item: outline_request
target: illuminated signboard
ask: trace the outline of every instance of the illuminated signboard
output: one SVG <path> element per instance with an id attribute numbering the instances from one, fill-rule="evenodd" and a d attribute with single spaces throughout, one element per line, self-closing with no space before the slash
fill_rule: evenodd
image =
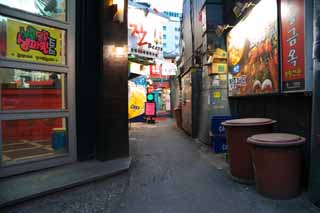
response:
<path id="1" fill-rule="evenodd" d="M 145 105 L 145 115 L 148 116 L 152 116 L 152 117 L 156 116 L 156 103 L 154 102 L 146 102 Z"/>
<path id="2" fill-rule="evenodd" d="M 163 23 L 168 20 L 165 18 L 152 12 L 148 8 L 144 9 L 138 8 L 129 5 L 128 10 L 128 27 L 129 31 L 128 35 L 129 53 L 138 56 L 146 58 L 154 59 L 158 59 L 163 58 L 163 46 L 162 42 L 163 30 Z"/>
<path id="3" fill-rule="evenodd" d="M 229 96 L 242 96 L 275 93 L 279 91 L 278 48 L 278 35 L 277 12 L 277 0 L 261 0 L 252 10 L 248 16 L 237 24 L 229 33 L 227 38 L 228 60 L 229 84 Z"/>

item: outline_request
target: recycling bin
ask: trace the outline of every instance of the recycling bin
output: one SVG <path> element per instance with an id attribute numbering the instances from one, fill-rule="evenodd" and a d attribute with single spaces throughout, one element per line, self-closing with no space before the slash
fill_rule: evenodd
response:
<path id="1" fill-rule="evenodd" d="M 247 142 L 247 138 L 253 135 L 264 133 L 271 133 L 273 129 L 273 125 L 276 121 L 266 118 L 244 118 L 242 119 L 238 119 L 228 120 L 222 123 L 226 129 L 226 133 L 228 149 L 228 153 L 230 173 L 232 179 L 238 182 L 246 184 L 254 184 L 254 174 L 251 156 L 250 154 L 249 145 Z"/>
<path id="2" fill-rule="evenodd" d="M 247 141 L 250 146 L 250 149 L 253 161 L 255 172 L 256 188 L 259 193 L 267 197 L 274 199 L 290 199 L 298 196 L 301 192 L 302 159 L 302 144 L 305 143 L 305 138 L 296 135 L 277 133 L 272 133 L 270 134 L 260 134 L 249 137 Z"/>

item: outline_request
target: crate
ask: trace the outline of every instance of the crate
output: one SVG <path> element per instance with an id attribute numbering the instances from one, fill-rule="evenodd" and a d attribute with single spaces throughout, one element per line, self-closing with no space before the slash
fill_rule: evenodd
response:
<path id="1" fill-rule="evenodd" d="M 217 136 L 212 136 L 211 138 L 212 146 L 212 150 L 216 153 L 226 153 L 228 150 L 228 146 L 226 142 L 226 137 L 224 135 L 221 135 Z"/>
<path id="2" fill-rule="evenodd" d="M 229 120 L 233 118 L 230 116 L 213 116 L 211 119 L 211 131 L 213 135 L 224 135 L 225 133 L 225 129 L 223 125 L 221 123 L 227 120 Z"/>

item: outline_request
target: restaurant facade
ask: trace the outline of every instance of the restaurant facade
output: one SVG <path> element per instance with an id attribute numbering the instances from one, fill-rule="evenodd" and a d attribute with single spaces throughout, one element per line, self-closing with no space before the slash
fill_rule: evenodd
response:
<path id="1" fill-rule="evenodd" d="M 30 172 L 35 172 L 45 169 L 89 161 L 94 162 L 111 161 L 117 159 L 124 159 L 129 163 L 128 122 L 128 94 L 127 31 L 127 1 L 86 1 L 62 0 L 54 1 L 32 0 L 17 0 L 13 1 L 1 0 L 0 5 L 0 114 L 0 178 L 5 181 Z"/>
<path id="2" fill-rule="evenodd" d="M 197 90 L 201 100 L 191 100 L 192 110 L 192 117 L 197 118 L 192 120 L 192 127 L 198 131 L 192 133 L 202 142 L 208 144 L 214 144 L 212 133 L 212 120 L 218 117 L 240 118 L 257 117 L 265 117 L 278 121 L 273 131 L 291 133 L 306 137 L 308 142 L 303 148 L 303 184 L 307 189 L 311 200 L 315 203 L 319 202 L 319 172 L 315 165 L 315 153 L 318 153 L 317 125 L 314 120 L 318 118 L 317 110 L 317 92 L 318 84 L 315 77 L 317 68 L 314 64 L 313 50 L 316 49 L 313 32 L 316 32 L 317 24 L 312 26 L 313 20 L 317 20 L 317 1 L 276 1 L 264 0 L 258 1 L 210 0 L 204 1 L 184 1 L 182 30 L 185 46 L 182 58 L 184 62 L 180 76 L 182 90 L 193 91 Z M 188 84 L 193 89 L 188 89 L 183 82 L 188 73 L 195 74 L 198 70 L 201 74 L 200 86 L 194 81 Z M 182 115 L 189 113 L 186 102 L 182 101 Z M 182 116 L 182 123 L 187 123 L 189 119 Z M 190 131 L 182 125 L 183 130 Z"/>

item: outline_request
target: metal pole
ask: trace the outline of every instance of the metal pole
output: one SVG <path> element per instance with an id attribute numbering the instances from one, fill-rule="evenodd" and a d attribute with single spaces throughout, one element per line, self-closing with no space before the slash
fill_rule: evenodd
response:
<path id="1" fill-rule="evenodd" d="M 313 117 L 312 124 L 312 133 L 311 150 L 309 184 L 309 188 L 308 192 L 310 200 L 316 205 L 320 208 L 320 168 L 319 164 L 320 160 L 320 1 L 314 0 L 313 16 L 314 36 L 313 52 L 314 68 L 314 81 L 313 98 L 312 119 Z"/>

